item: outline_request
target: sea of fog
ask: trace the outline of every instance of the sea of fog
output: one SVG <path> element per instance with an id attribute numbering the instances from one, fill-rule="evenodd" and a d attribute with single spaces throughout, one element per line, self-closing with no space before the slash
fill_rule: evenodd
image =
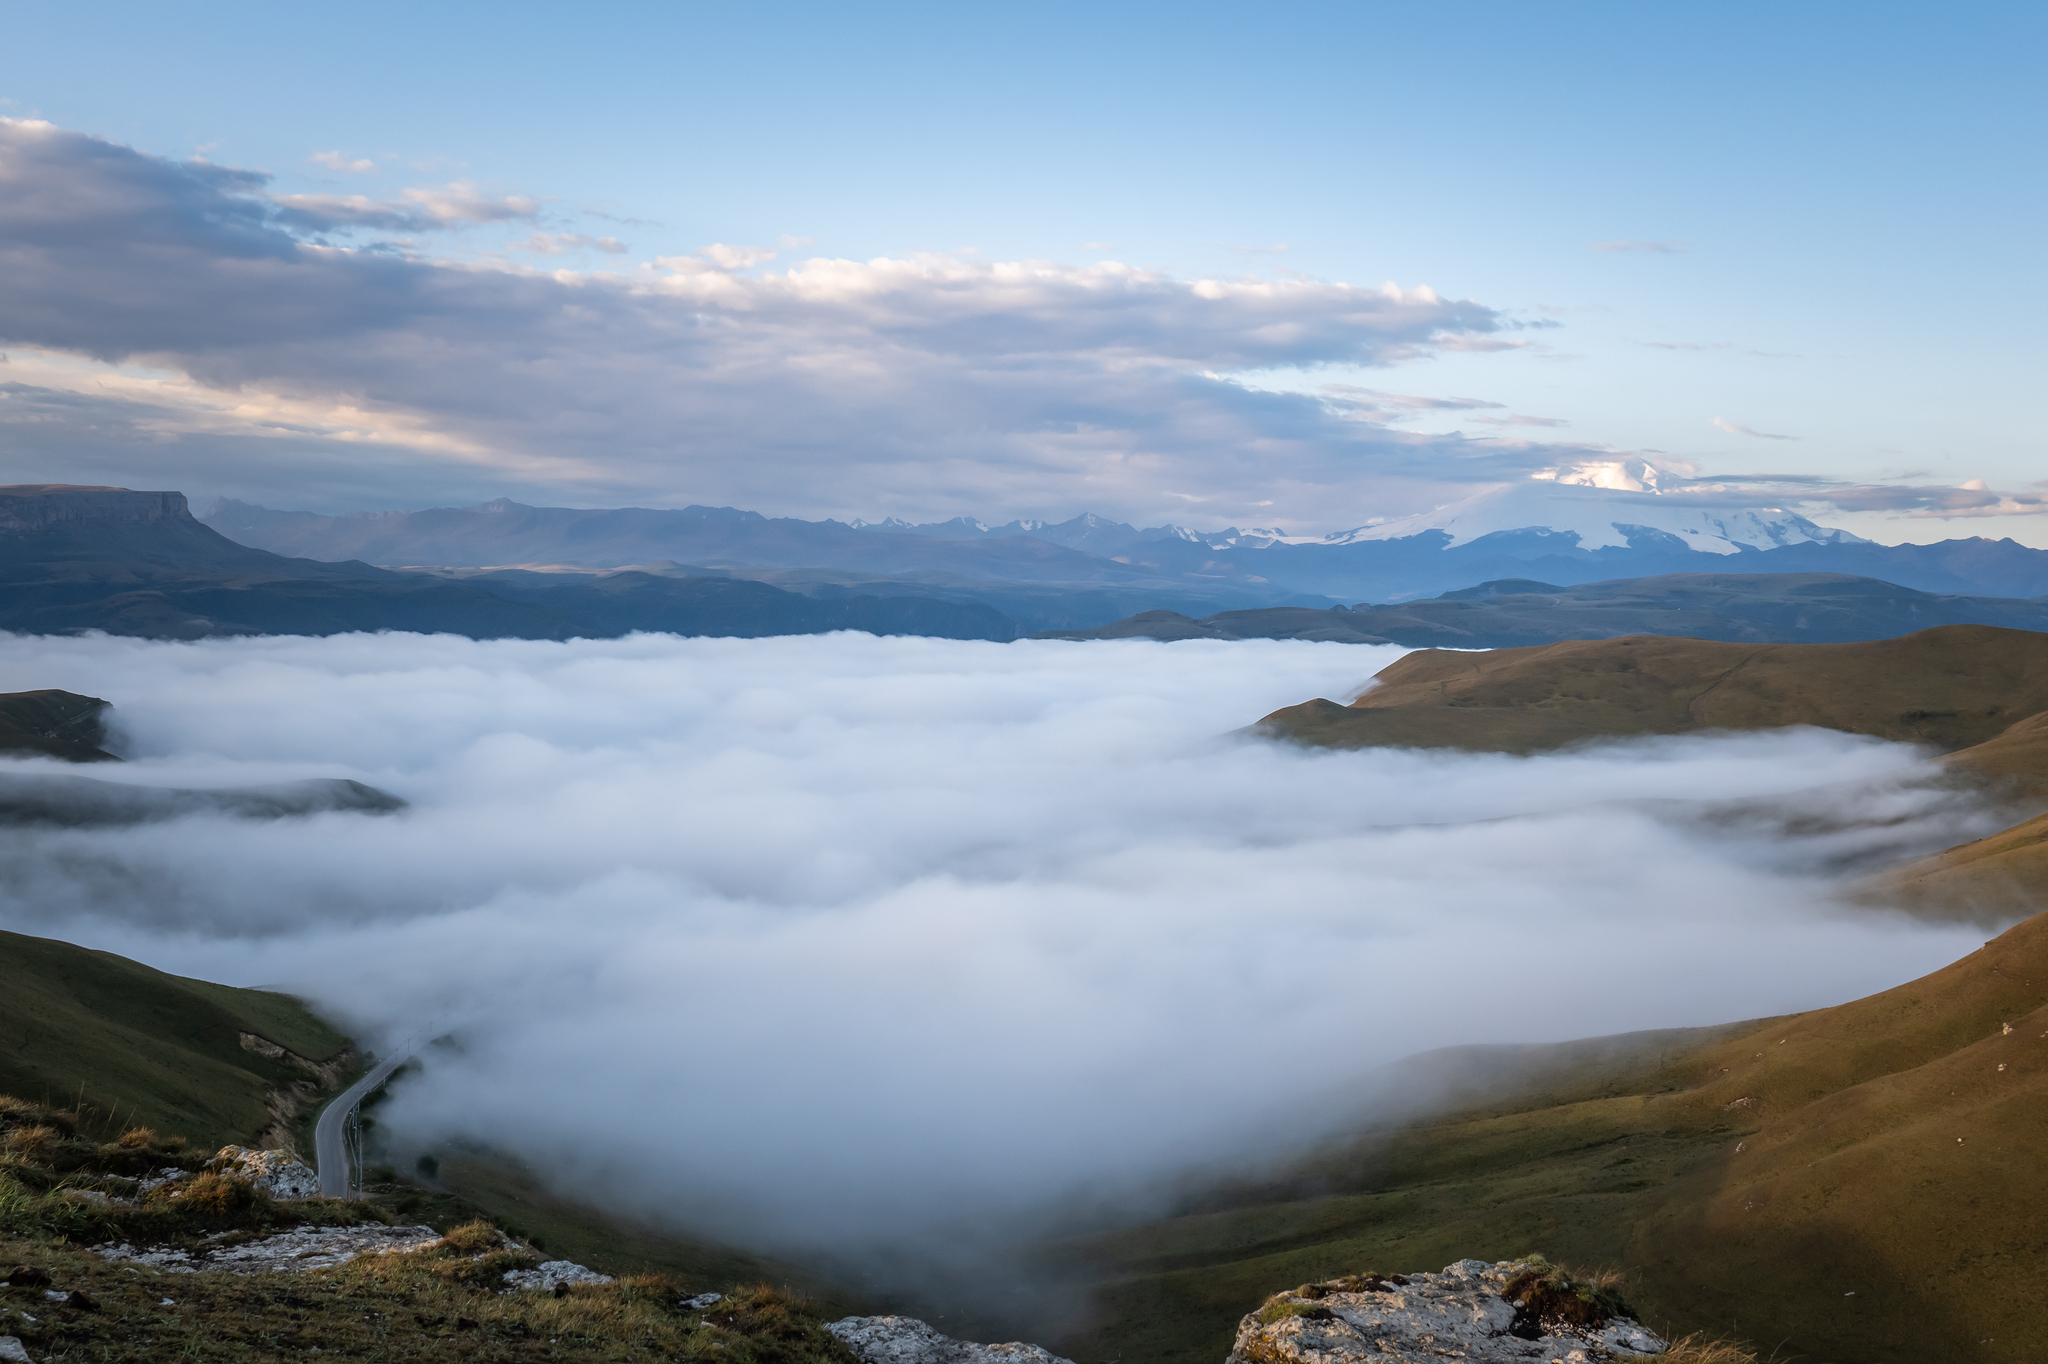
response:
<path id="1" fill-rule="evenodd" d="M 1392 1058 L 1453 1043 L 1545 1040 L 1728 1020 L 1828 1004 L 1894 985 L 1969 952 L 1985 934 L 1832 907 L 1830 886 L 1872 848 L 1938 846 L 1985 832 L 1992 814 L 1893 781 L 1924 754 L 1819 730 L 1637 742 L 1536 758 L 1403 751 L 1315 752 L 1230 735 L 1267 712 L 1317 695 L 1347 700 L 1400 649 L 1288 642 L 977 643 L 851 635 L 745 640 L 649 637 L 561 644 L 389 635 L 168 644 L 104 638 L 7 640 L 0 690 L 58 687 L 111 699 L 129 762 L 94 777 L 192 787 L 350 776 L 404 796 L 407 812 L 258 822 L 206 816 L 135 828 L 0 834 L 0 923 L 117 951 L 181 974 L 293 990 L 372 1043 L 449 1033 L 386 1114 L 401 1145 L 482 1137 L 610 1204 L 785 1250 L 912 1238 L 943 1224 L 1015 1225 L 1066 1196 L 1136 1190 L 1177 1169 L 1314 1139 L 1356 1108 L 1359 1076 Z M 1845 812 L 1844 828 L 1715 816 L 1721 802 L 1833 788 L 1774 808 Z"/>

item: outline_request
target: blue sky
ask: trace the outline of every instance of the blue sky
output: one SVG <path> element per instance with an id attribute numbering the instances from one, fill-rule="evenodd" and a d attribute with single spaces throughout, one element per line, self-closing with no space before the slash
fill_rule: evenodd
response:
<path id="1" fill-rule="evenodd" d="M 1306 531 L 1417 510 L 1507 471 L 1485 442 L 1515 442 L 1527 466 L 1642 453 L 1712 478 L 1783 474 L 1845 487 L 1815 518 L 1889 540 L 2001 534 L 2048 546 L 2033 386 L 2041 294 L 2041 12 L 2013 6 L 1286 6 L 965 7 L 407 6 L 371 4 L 328 12 L 249 5 L 44 7 L 12 14 L 0 65 L 0 110 L 162 157 L 271 172 L 264 194 L 328 215 L 301 238 L 482 270 L 623 272 L 725 243 L 724 268 L 744 286 L 810 258 L 1126 264 L 1169 282 L 1224 277 L 1429 289 L 1488 309 L 1489 323 L 1434 343 L 1276 351 L 1093 340 L 1055 367 L 1092 395 L 1059 412 L 1052 370 L 1025 401 L 1011 388 L 966 391 L 956 371 L 902 385 L 903 412 L 838 389 L 806 430 L 748 429 L 746 400 L 771 414 L 786 407 L 764 369 L 721 388 L 731 407 L 647 410 L 607 441 L 642 452 L 606 462 L 567 434 L 516 441 L 464 423 L 481 368 L 449 373 L 439 396 L 366 375 L 319 383 L 313 357 L 287 375 L 217 363 L 200 344 L 121 343 L 118 318 L 90 339 L 10 325 L 0 309 L 17 381 L 41 387 L 66 356 L 96 355 L 127 383 L 267 394 L 297 406 L 259 431 L 39 407 L 36 437 L 6 453 L 9 477 L 178 473 L 188 490 L 310 506 L 406 505 L 495 494 L 582 503 L 728 501 L 801 514 L 1055 515 L 1085 510 L 1206 524 L 1281 518 Z M 1172 388 L 1090 388 L 1133 351 L 1233 389 L 1215 421 L 1147 425 Z M 1395 396 L 1372 410 L 1399 457 L 1333 449 L 1300 408 L 1351 390 Z M 337 226 L 344 201 L 426 204 L 432 194 L 500 208 L 449 210 L 447 231 Z M 933 286 L 994 297 L 974 327 L 930 346 L 1019 371 L 1020 342 L 976 352 L 1012 305 L 986 277 Z M 306 406 L 339 395 L 379 418 L 343 436 Z M 862 431 L 863 453 L 834 462 L 825 435 L 837 423 Z M 706 382 L 719 365 L 698 355 L 681 379 L 645 372 L 653 387 Z M 152 446 L 97 436 L 113 422 L 150 427 Z M 691 431 L 690 456 L 661 454 L 655 429 Z M 1045 445 L 1031 433 L 1062 424 L 1104 435 Z M 1091 306 L 1081 293 L 1016 304 L 1027 312 Z M 884 344 L 865 353 L 887 385 L 902 378 Z M 1755 492 L 1780 501 L 1823 485 L 1776 483 Z M 786 359 L 804 349 L 785 334 L 759 344 Z"/>

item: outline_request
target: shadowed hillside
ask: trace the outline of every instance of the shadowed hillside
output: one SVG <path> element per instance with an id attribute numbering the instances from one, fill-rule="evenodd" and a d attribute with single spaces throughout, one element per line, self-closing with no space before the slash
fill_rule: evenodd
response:
<path id="1" fill-rule="evenodd" d="M 104 718 L 108 703 L 100 699 L 52 689 L 0 694 L 0 753 L 26 756 L 40 754 L 77 762 L 112 761 L 117 759 L 102 747 L 106 741 Z"/>
<path id="2" fill-rule="evenodd" d="M 1315 609 L 1288 607 L 1226 611 L 1197 620 L 1169 611 L 1150 611 L 1094 629 L 1041 635 L 1061 639 L 1287 639 L 1469 649 L 1496 648 L 1651 634 L 1737 642 L 1844 642 L 1886 638 L 1946 624 L 1985 624 L 2032 630 L 2048 629 L 2048 601 L 1921 592 L 1876 579 L 1835 573 L 1678 573 L 1565 587 L 1519 578 L 1485 582 L 1424 600 Z"/>
<path id="3" fill-rule="evenodd" d="M 142 1126 L 186 1134 L 203 1147 L 255 1143 L 273 1123 L 270 1094 L 319 1079 L 316 1068 L 337 1061 L 348 1042 L 289 996 L 172 976 L 124 958 L 50 939 L 0 931 L 0 1092 L 67 1106 L 80 1099 L 120 1127 Z"/>

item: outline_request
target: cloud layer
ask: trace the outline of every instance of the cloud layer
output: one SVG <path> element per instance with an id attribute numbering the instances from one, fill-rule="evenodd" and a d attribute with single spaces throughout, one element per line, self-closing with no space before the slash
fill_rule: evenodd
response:
<path id="1" fill-rule="evenodd" d="M 1077 1192 L 1130 1200 L 1174 1169 L 1308 1139 L 1355 1112 L 1359 1077 L 1383 1060 L 1446 1043 L 1536 1040 L 1726 1020 L 1824 1004 L 1890 985 L 1966 952 L 1982 935 L 1832 912 L 1825 897 L 1841 864 L 1974 836 L 1993 815 L 1892 781 L 1916 756 L 1898 747 L 1815 732 L 1621 746 L 1539 759 L 1388 752 L 1324 754 L 1218 737 L 1282 703 L 1350 693 L 1398 650 L 1293 643 L 1001 645 L 846 636 L 744 641 L 648 637 L 568 645 L 361 636 L 173 645 L 101 638 L 12 640 L 0 686 L 61 686 L 114 699 L 135 761 L 110 776 L 182 787 L 352 776 L 411 800 L 405 813 L 250 824 L 203 816 L 129 831 L 0 834 L 0 901 L 7 926 L 119 950 L 185 974 L 290 986 L 373 1038 L 452 1029 L 463 1049 L 436 1052 L 390 1114 L 405 1143 L 482 1135 L 618 1206 L 786 1250 L 910 1240 L 961 1220 L 1012 1231 Z M 1813 797 L 1735 820 L 1715 802 L 1862 781 L 1860 796 Z"/>
<path id="2" fill-rule="evenodd" d="M 620 243 L 552 229 L 540 201 L 458 182 L 381 199 L 341 194 L 272 196 L 263 173 L 160 158 L 44 123 L 0 120 L 0 343 L 145 370 L 160 386 L 152 404 L 72 390 L 94 417 L 53 422 L 0 402 L 22 462 L 76 455 L 82 463 L 147 468 L 174 442 L 225 490 L 278 496 L 280 486 L 381 488 L 386 504 L 449 491 L 549 490 L 557 500 L 739 503 L 795 514 L 939 516 L 1001 508 L 1089 509 L 1140 520 L 1271 503 L 1264 515 L 1331 520 L 1374 511 L 1385 491 L 1510 477 L 1560 460 L 1560 448 L 1395 432 L 1370 413 L 1308 395 L 1254 390 L 1229 376 L 1277 368 L 1392 364 L 1441 350 L 1507 346 L 1499 313 L 1427 290 L 1248 277 L 1191 280 L 1117 263 L 986 262 L 967 256 L 777 262 L 775 250 L 720 244 L 615 273 L 540 272 L 498 258 L 432 259 L 376 234 L 429 234 L 489 223 L 543 228 L 505 247 L 526 257 L 586 249 L 616 255 Z M 222 426 L 190 415 L 245 405 L 258 412 L 234 429 L 260 449 L 231 451 L 192 437 Z"/>

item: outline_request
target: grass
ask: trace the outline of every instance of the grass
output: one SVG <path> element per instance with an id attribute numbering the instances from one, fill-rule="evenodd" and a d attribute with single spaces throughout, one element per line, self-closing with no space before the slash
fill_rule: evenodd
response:
<path id="1" fill-rule="evenodd" d="M 2048 708 L 2048 634 L 1983 626 L 1944 626 L 1889 640 L 1856 643 L 1756 645 L 1646 636 L 1486 651 L 1421 650 L 1407 655 L 1378 675 L 1378 685 L 1347 707 L 1322 699 L 1277 711 L 1260 722 L 1263 730 L 1309 744 L 1344 747 L 1384 745 L 1531 752 L 1597 739 L 1721 729 L 1751 730 L 1806 724 L 1954 749 L 1982 744 Z M 2048 751 L 2048 731 L 2034 735 L 2038 746 Z"/>
<path id="2" fill-rule="evenodd" d="M 0 1333 L 20 1336 L 33 1357 L 121 1364 L 182 1360 L 245 1364 L 297 1358 L 316 1348 L 321 1356 L 368 1360 L 714 1360 L 724 1364 L 855 1364 L 849 1351 L 821 1328 L 829 1318 L 801 1294 L 763 1284 L 728 1285 L 724 1300 L 701 1312 L 683 1308 L 684 1286 L 659 1274 L 623 1278 L 610 1285 L 577 1285 L 560 1296 L 531 1292 L 500 1294 L 494 1284 L 504 1268 L 534 1263 L 534 1257 L 500 1253 L 477 1262 L 468 1249 L 446 1243 L 415 1253 L 363 1257 L 331 1269 L 302 1274 L 173 1273 L 107 1263 L 74 1247 L 0 1238 L 0 1260 L 29 1263 L 46 1273 L 61 1292 L 83 1292 L 91 1308 L 52 1303 L 41 1288 L 0 1289 Z"/>
<path id="3" fill-rule="evenodd" d="M 302 1093 L 323 1087 L 322 1079 L 300 1062 L 331 1063 L 341 1059 L 348 1042 L 290 996 L 175 977 L 120 957 L 49 939 L 0 931 L 0 1090 L 67 1108 L 77 1121 L 108 1137 L 135 1126 L 187 1134 L 201 1148 L 253 1143 L 274 1124 L 271 1097 L 299 1085 Z M 245 1034 L 282 1047 L 287 1055 L 268 1057 L 243 1045 Z"/>
<path id="4" fill-rule="evenodd" d="M 0 1261 L 14 1285 L 0 1289 L 0 1334 L 19 1336 L 34 1356 L 97 1361 L 267 1361 L 311 1351 L 359 1359 L 504 1360 L 579 1358 L 598 1360 L 685 1359 L 737 1364 L 855 1364 L 845 1347 L 821 1328 L 840 1310 L 785 1287 L 654 1273 L 624 1274 L 610 1285 L 578 1285 L 553 1294 L 500 1292 L 504 1271 L 539 1264 L 539 1253 L 506 1247 L 499 1225 L 476 1217 L 445 1227 L 442 1241 L 415 1253 L 368 1256 L 310 1274 L 179 1273 L 104 1261 L 83 1247 L 108 1242 L 189 1248 L 250 1240 L 292 1226 L 398 1221 L 392 1199 L 275 1203 L 243 1181 L 206 1170 L 146 1192 L 127 1207 L 80 1198 L 81 1192 L 134 1196 L 138 1177 L 193 1162 L 187 1142 L 137 1128 L 108 1143 L 80 1134 L 70 1113 L 0 1095 Z M 708 1287 L 724 1296 L 703 1311 L 682 1304 Z M 443 1211 L 474 1212 L 451 1198 Z"/>
<path id="5" fill-rule="evenodd" d="M 1361 1263 L 1423 1273 L 1465 1256 L 1503 1261 L 1538 1245 L 1560 1262 L 1619 1266 L 1642 1322 L 1666 1335 L 1757 1341 L 1814 1364 L 1917 1364 L 1923 1360 L 2022 1364 L 2048 1357 L 2048 1319 L 2037 1310 L 2048 1174 L 2039 1115 L 2048 1111 L 2048 914 L 2023 923 L 1947 969 L 1864 1000 L 1754 1025 L 1660 1055 L 1629 1077 L 1604 1073 L 1578 1093 L 1560 1081 L 1530 1100 L 1452 1114 L 1330 1147 L 1278 1176 L 1223 1191 L 1167 1221 L 1045 1247 L 1042 1261 L 1092 1285 L 1097 1316 L 1089 1329 L 1047 1344 L 1076 1360 L 1172 1361 L 1222 1359 L 1240 1317 L 1281 1284 L 1325 1280 Z"/>

